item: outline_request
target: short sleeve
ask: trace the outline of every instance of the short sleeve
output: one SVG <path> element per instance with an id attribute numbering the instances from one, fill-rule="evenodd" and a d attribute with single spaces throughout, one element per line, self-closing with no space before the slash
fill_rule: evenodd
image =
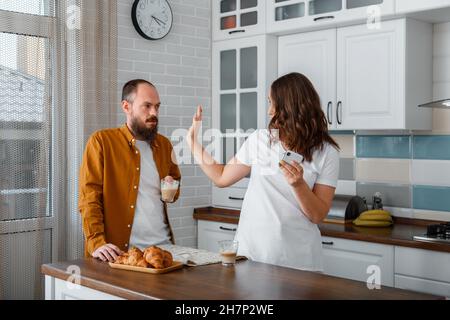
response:
<path id="1" fill-rule="evenodd" d="M 329 144 L 327 147 L 328 149 L 326 153 L 323 166 L 321 171 L 316 181 L 316 184 L 331 186 L 336 188 L 338 180 L 339 175 L 339 171 L 340 159 L 339 151 Z"/>
<path id="2" fill-rule="evenodd" d="M 257 143 L 258 131 L 255 131 L 248 137 L 239 150 L 236 154 L 235 157 L 239 162 L 248 166 L 250 166 L 254 163 L 256 156 Z"/>

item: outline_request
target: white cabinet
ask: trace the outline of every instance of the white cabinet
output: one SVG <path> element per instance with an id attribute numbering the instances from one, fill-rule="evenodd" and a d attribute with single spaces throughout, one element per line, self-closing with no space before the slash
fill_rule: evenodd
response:
<path id="1" fill-rule="evenodd" d="M 268 0 L 267 9 L 267 33 L 274 33 L 279 34 L 297 31 L 302 31 L 321 28 L 339 26 L 350 22 L 355 23 L 361 23 L 366 21 L 370 23 L 376 22 L 382 17 L 394 14 L 395 10 L 394 0 Z"/>
<path id="2" fill-rule="evenodd" d="M 372 266 L 376 268 L 380 271 L 381 285 L 394 287 L 394 246 L 358 241 L 327 237 L 322 237 L 323 245 L 324 273 L 330 275 L 360 281 L 367 282 L 372 273 L 371 269 L 367 269 Z"/>
<path id="3" fill-rule="evenodd" d="M 326 114 L 330 130 L 336 128 L 336 121 L 333 110 L 335 109 L 336 99 L 336 29 L 329 29 L 327 30 L 304 33 L 280 37 L 279 42 L 279 50 L 278 54 L 279 58 L 278 71 L 279 76 L 295 71 L 302 73 L 312 82 L 320 97 L 323 109 Z"/>
<path id="4" fill-rule="evenodd" d="M 432 99 L 432 25 L 410 19 L 384 21 L 378 29 L 371 29 L 364 25 L 360 25 L 295 35 L 279 37 L 279 68 L 280 74 L 294 71 L 303 73 L 311 79 L 321 97 L 323 109 L 328 118 L 330 129 L 339 130 L 430 130 L 432 125 L 432 111 L 417 106 Z"/>
<path id="5" fill-rule="evenodd" d="M 246 38 L 213 42 L 212 73 L 212 117 L 212 127 L 220 131 L 220 141 L 216 142 L 214 158 L 222 163 L 227 163 L 239 149 L 252 130 L 266 128 L 267 124 L 267 101 L 268 91 L 272 82 L 276 79 L 277 60 L 277 37 L 263 35 Z M 228 198 L 240 198 L 244 195 L 229 195 L 230 191 L 214 189 L 213 198 L 213 205 L 239 208 L 242 203 Z M 233 187 L 246 189 L 249 178 L 245 178 L 241 185 Z M 225 205 L 219 198 L 225 198 L 231 201 Z"/>
<path id="6" fill-rule="evenodd" d="M 428 293 L 448 297 L 450 298 L 450 253 L 440 252 L 425 250 L 401 247 L 396 246 L 395 249 L 395 287 L 403 289 Z"/>
<path id="7" fill-rule="evenodd" d="M 213 252 L 219 252 L 219 246 L 218 242 L 222 240 L 233 240 L 237 229 L 237 224 L 231 224 L 211 221 L 199 220 L 198 223 L 198 248 L 200 249 L 207 250 Z"/>
<path id="8" fill-rule="evenodd" d="M 437 9 L 446 7 L 450 7 L 450 0 L 396 0 L 396 13 L 400 14 L 403 13 L 408 13 L 421 11 Z"/>
<path id="9" fill-rule="evenodd" d="M 212 15 L 213 41 L 251 36 L 252 35 L 265 34 L 265 12 L 266 0 L 212 0 Z"/>
<path id="10" fill-rule="evenodd" d="M 48 300 L 123 300 L 122 298 L 115 296 L 96 290 L 80 285 L 76 285 L 71 282 L 62 280 L 49 276 L 45 276 L 45 299 Z"/>

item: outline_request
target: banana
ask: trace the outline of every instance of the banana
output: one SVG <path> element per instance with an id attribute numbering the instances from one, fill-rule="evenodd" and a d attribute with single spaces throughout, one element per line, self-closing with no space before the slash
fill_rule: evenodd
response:
<path id="1" fill-rule="evenodd" d="M 392 217 L 387 215 L 381 214 L 374 214 L 370 215 L 360 216 L 359 219 L 365 221 L 386 221 L 391 222 L 393 221 Z"/>
<path id="2" fill-rule="evenodd" d="M 377 227 L 386 227 L 391 226 L 392 222 L 388 221 L 380 221 L 364 220 L 360 220 L 359 218 L 353 221 L 353 223 L 357 226 Z"/>
<path id="3" fill-rule="evenodd" d="M 361 213 L 359 217 L 367 217 L 378 216 L 382 216 L 391 217 L 391 214 L 387 211 L 378 209 L 376 210 L 369 210 L 362 213 Z"/>

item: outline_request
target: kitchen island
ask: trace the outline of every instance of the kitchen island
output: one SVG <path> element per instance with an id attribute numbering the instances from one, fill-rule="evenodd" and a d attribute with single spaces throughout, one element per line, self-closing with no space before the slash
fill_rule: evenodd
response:
<path id="1" fill-rule="evenodd" d="M 46 299 L 136 299 L 165 300 L 311 300 L 354 299 L 417 300 L 442 299 L 441 297 L 386 287 L 378 289 L 369 290 L 366 283 L 329 276 L 322 274 L 297 270 L 249 261 L 240 261 L 233 267 L 224 267 L 220 264 L 215 264 L 204 266 L 188 267 L 165 274 L 151 274 L 114 269 L 110 268 L 108 264 L 95 259 L 79 259 L 81 260 L 42 265 L 42 272 L 45 276 L 45 285 Z M 77 286 L 71 282 L 77 282 Z"/>

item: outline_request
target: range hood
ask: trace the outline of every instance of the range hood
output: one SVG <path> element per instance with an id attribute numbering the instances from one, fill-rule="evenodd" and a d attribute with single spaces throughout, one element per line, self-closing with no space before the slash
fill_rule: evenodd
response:
<path id="1" fill-rule="evenodd" d="M 450 99 L 443 99 L 445 100 L 441 100 L 419 105 L 419 107 L 435 108 L 448 109 L 446 108 L 450 109 Z"/>

